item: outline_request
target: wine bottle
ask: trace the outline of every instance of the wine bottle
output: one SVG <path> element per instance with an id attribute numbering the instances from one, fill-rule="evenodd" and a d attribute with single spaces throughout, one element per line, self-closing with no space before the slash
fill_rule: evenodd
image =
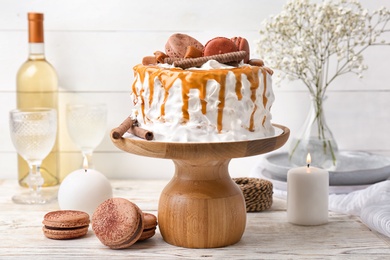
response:
<path id="1" fill-rule="evenodd" d="M 29 53 L 27 61 L 24 62 L 17 73 L 17 108 L 48 107 L 58 109 L 58 79 L 56 71 L 50 63 L 46 60 L 44 50 L 44 28 L 43 24 L 44 16 L 42 13 L 28 13 L 28 25 L 29 47 Z M 59 170 L 58 133 L 57 140 L 51 152 L 43 161 L 41 167 L 41 172 L 44 179 L 44 186 L 53 186 L 59 184 L 59 179 L 58 174 Z M 29 172 L 28 165 L 22 157 L 18 155 L 18 178 L 20 186 L 26 186 L 25 182 Z"/>

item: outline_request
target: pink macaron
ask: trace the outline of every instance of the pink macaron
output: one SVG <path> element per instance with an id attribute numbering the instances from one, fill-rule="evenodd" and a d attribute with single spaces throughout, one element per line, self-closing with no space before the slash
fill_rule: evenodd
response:
<path id="1" fill-rule="evenodd" d="M 176 34 L 171 35 L 168 39 L 165 46 L 165 52 L 169 57 L 174 58 L 184 58 L 186 53 L 189 46 L 192 46 L 201 51 L 203 51 L 204 46 L 197 40 L 192 37 L 188 35 L 179 33 L 174 33 Z"/>

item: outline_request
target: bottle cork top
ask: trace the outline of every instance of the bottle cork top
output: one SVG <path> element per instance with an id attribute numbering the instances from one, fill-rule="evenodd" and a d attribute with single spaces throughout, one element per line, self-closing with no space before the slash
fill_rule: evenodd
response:
<path id="1" fill-rule="evenodd" d="M 42 13 L 28 13 L 29 36 L 29 42 L 32 43 L 43 43 L 44 41 L 44 33 L 43 26 L 44 14 Z"/>

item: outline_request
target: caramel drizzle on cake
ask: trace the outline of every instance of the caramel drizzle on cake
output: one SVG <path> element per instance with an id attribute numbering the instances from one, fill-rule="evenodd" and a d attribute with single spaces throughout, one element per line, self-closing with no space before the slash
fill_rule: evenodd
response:
<path id="1" fill-rule="evenodd" d="M 140 98 L 142 103 L 141 106 L 142 116 L 145 122 L 149 121 L 145 114 L 145 102 L 151 106 L 153 102 L 155 82 L 156 76 L 165 90 L 164 99 L 160 108 L 160 119 L 164 121 L 165 111 L 165 105 L 169 96 L 169 91 L 177 79 L 181 79 L 182 89 L 182 99 L 183 103 L 182 108 L 184 123 L 191 118 L 188 112 L 189 104 L 189 94 L 191 89 L 195 89 L 199 90 L 199 96 L 201 104 L 201 110 L 204 115 L 207 111 L 206 90 L 208 80 L 214 80 L 219 83 L 220 87 L 218 97 L 219 102 L 218 106 L 217 123 L 218 132 L 221 132 L 223 128 L 223 112 L 225 105 L 226 77 L 229 72 L 233 72 L 236 79 L 235 90 L 238 100 L 242 100 L 242 95 L 241 91 L 242 85 L 242 74 L 246 75 L 247 79 L 250 83 L 251 99 L 256 104 L 256 92 L 260 84 L 258 74 L 260 70 L 263 75 L 263 79 L 264 89 L 262 95 L 262 101 L 264 108 L 269 100 L 266 96 L 267 86 L 267 72 L 263 67 L 249 66 L 234 68 L 229 70 L 223 69 L 216 69 L 208 71 L 202 70 L 184 70 L 176 68 L 166 69 L 155 66 L 148 66 L 138 65 L 134 67 L 135 77 L 139 76 L 139 81 L 143 86 L 145 79 L 146 72 L 148 75 L 149 98 L 146 102 L 143 93 L 146 89 L 142 88 L 137 92 L 136 84 L 137 80 L 135 80 L 132 86 L 133 94 Z M 254 131 L 254 116 L 257 109 L 257 105 L 255 105 L 252 112 L 248 129 L 250 131 Z M 263 126 L 266 119 L 265 115 L 262 121 Z"/>

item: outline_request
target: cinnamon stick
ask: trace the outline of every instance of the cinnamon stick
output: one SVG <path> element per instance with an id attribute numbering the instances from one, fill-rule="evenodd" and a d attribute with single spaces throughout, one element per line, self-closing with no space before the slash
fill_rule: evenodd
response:
<path id="1" fill-rule="evenodd" d="M 120 139 L 123 135 L 123 134 L 127 132 L 132 134 L 138 137 L 148 140 L 152 140 L 154 137 L 153 132 L 149 131 L 138 126 L 138 121 L 135 119 L 130 118 L 132 117 L 127 117 L 121 124 L 119 127 L 115 128 L 111 136 L 115 139 Z"/>
<path id="2" fill-rule="evenodd" d="M 152 141 L 154 137 L 153 132 L 147 130 L 142 128 L 135 125 L 134 125 L 128 129 L 127 132 L 144 139 L 150 141 L 151 139 Z"/>

